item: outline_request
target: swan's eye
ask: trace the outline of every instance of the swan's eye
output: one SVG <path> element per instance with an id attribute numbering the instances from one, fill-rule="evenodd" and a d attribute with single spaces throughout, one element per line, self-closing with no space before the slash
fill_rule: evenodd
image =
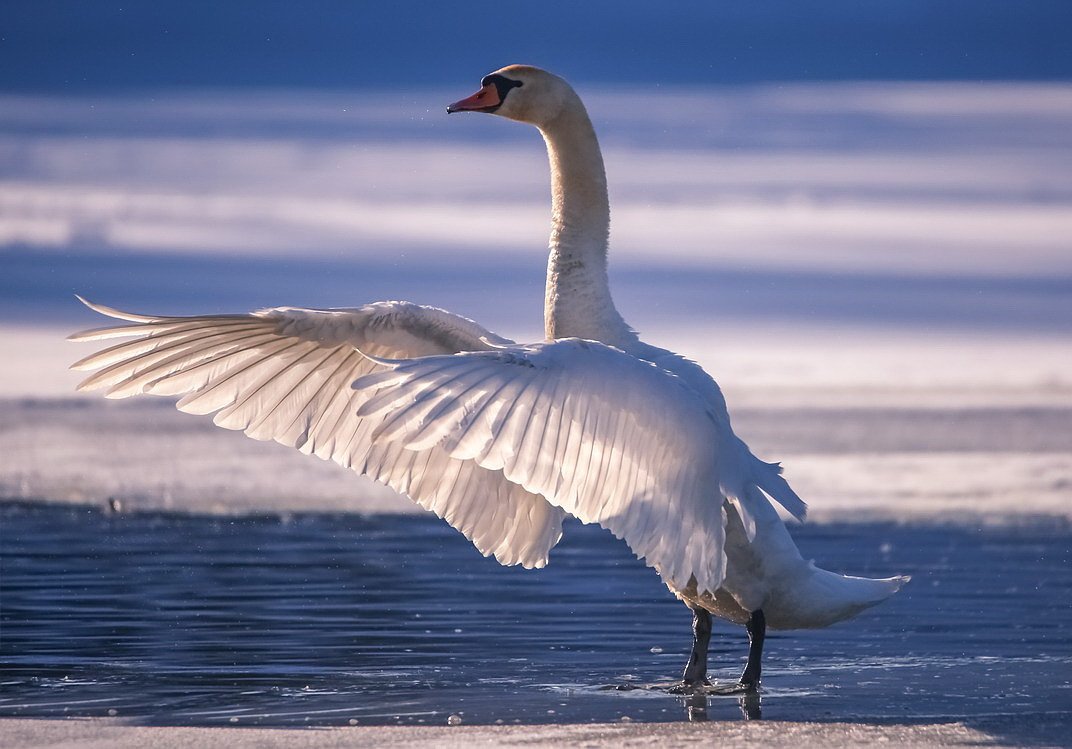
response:
<path id="1" fill-rule="evenodd" d="M 495 86 L 500 102 L 504 101 L 510 90 L 521 87 L 523 83 L 519 81 L 513 80 L 497 74 L 493 74 L 485 77 L 482 81 L 482 86 L 486 86 L 490 84 Z"/>

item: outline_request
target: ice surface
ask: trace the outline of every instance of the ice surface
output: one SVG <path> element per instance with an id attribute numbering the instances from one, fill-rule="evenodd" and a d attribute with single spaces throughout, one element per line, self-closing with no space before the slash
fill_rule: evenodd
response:
<path id="1" fill-rule="evenodd" d="M 149 513 L 113 514 L 90 508 L 0 505 L 6 541 L 0 551 L 5 572 L 0 717 L 93 717 L 115 712 L 127 721 L 166 725 L 312 726 L 445 724 L 449 714 L 459 714 L 465 724 L 633 721 L 735 720 L 742 714 L 737 695 L 694 701 L 653 689 L 617 690 L 606 686 L 666 684 L 679 676 L 689 648 L 689 613 L 627 548 L 605 531 L 571 522 L 548 567 L 535 571 L 503 567 L 476 554 L 459 534 L 432 518 L 301 513 L 280 517 L 215 517 Z M 742 706 L 772 720 L 902 723 L 975 722 L 998 714 L 1022 716 L 1019 735 L 1042 718 L 1067 720 L 1072 651 L 1066 605 L 1072 588 L 1068 525 L 985 528 L 853 523 L 796 525 L 791 530 L 804 555 L 835 571 L 872 576 L 911 573 L 913 580 L 901 593 L 850 622 L 819 630 L 768 633 L 761 700 Z M 748 642 L 742 629 L 717 621 L 711 645 L 711 678 L 725 684 L 739 675 Z"/>

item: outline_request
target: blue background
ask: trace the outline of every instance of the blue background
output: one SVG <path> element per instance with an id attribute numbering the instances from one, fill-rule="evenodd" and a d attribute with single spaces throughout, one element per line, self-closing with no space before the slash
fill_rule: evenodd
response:
<path id="1" fill-rule="evenodd" d="M 384 3 L 325 0 L 310 2 L 163 0 L 132 2 L 122 0 L 5 0 L 0 6 L 0 91 L 68 92 L 179 87 L 417 87 L 458 81 L 512 62 L 526 62 L 553 69 L 575 82 L 687 84 L 715 84 L 801 80 L 889 79 L 908 80 L 1067 80 L 1072 78 L 1072 2 L 1045 0 L 826 0 L 822 1 L 758 0 L 746 3 L 606 1 L 517 3 L 483 0 L 460 3 L 397 1 Z"/>

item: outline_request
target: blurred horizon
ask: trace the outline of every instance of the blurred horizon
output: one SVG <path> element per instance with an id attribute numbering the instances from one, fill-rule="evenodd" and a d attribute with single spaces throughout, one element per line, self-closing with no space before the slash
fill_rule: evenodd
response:
<path id="1" fill-rule="evenodd" d="M 604 147 L 612 204 L 611 266 L 830 276 L 1042 280 L 1072 277 L 1072 210 L 1072 84 L 900 83 L 876 82 L 694 89 L 581 89 Z M 140 254 L 351 260 L 376 265 L 393 262 L 400 273 L 420 273 L 422 265 L 449 256 L 480 272 L 518 260 L 542 275 L 548 223 L 548 173 L 543 144 L 532 128 L 480 115 L 445 115 L 449 89 L 386 92 L 374 101 L 338 92 L 177 92 L 150 98 L 122 94 L 81 97 L 0 94 L 0 246 L 11 252 L 49 251 L 41 259 Z"/>

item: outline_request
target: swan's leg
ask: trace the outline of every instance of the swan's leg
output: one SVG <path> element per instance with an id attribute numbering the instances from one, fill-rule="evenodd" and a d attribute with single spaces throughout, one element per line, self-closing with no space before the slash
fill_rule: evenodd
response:
<path id="1" fill-rule="evenodd" d="M 766 626 L 765 617 L 760 608 L 752 613 L 746 625 L 750 643 L 747 665 L 740 678 L 739 685 L 751 691 L 758 690 L 761 677 L 761 663 Z"/>
<path id="2" fill-rule="evenodd" d="M 710 685 L 707 679 L 707 671 L 708 649 L 711 632 L 711 615 L 707 610 L 700 607 L 690 607 L 693 613 L 693 629 L 694 641 L 692 651 L 684 672 L 680 688 L 686 691 Z"/>

